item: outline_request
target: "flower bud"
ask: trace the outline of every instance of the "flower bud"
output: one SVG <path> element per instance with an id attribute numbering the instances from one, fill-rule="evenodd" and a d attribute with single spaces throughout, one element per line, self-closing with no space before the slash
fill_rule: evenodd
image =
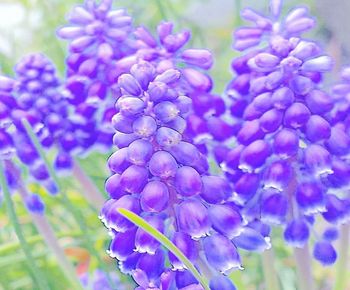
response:
<path id="1" fill-rule="evenodd" d="M 240 234 L 241 230 L 241 226 L 243 222 L 243 218 L 236 208 L 235 209 L 229 205 L 224 204 L 222 205 L 213 205 L 209 207 L 209 216 L 212 223 L 212 227 L 218 232 L 227 237 L 231 239 Z"/>
<path id="2" fill-rule="evenodd" d="M 193 262 L 197 259 L 198 255 L 198 252 L 196 242 L 188 235 L 182 232 L 176 232 L 173 237 L 172 241 L 177 247 L 189 260 Z M 174 270 L 182 270 L 186 268 L 176 257 L 172 252 L 169 252 L 169 258 Z"/>
<path id="3" fill-rule="evenodd" d="M 146 138 L 151 136 L 154 135 L 157 129 L 157 124 L 153 117 L 147 116 L 141 116 L 134 121 L 132 125 L 133 131 L 136 135 L 142 138 L 146 137 Z"/>
<path id="4" fill-rule="evenodd" d="M 142 139 L 138 139 L 134 141 L 128 146 L 127 157 L 128 155 L 128 160 L 135 165 L 140 165 L 140 166 L 144 165 L 148 162 L 151 157 L 153 152 L 153 148 L 152 144 L 148 141 Z"/>
<path id="5" fill-rule="evenodd" d="M 169 191 L 167 186 L 163 183 L 159 181 L 150 181 L 144 188 L 141 194 L 140 199 L 142 209 L 147 212 L 160 212 L 166 208 L 169 200 Z"/>
<path id="6" fill-rule="evenodd" d="M 109 250 L 107 251 L 111 258 L 116 258 L 120 261 L 125 261 L 128 257 L 130 255 L 134 252 L 134 248 L 135 236 L 137 228 L 135 227 L 124 232 L 116 233 L 111 242 L 109 246 Z"/>
<path id="7" fill-rule="evenodd" d="M 178 169 L 178 166 L 176 161 L 173 156 L 169 153 L 165 151 L 158 151 L 153 154 L 149 163 L 149 169 L 152 175 L 157 176 L 163 179 L 166 179 L 170 177 L 174 177 Z"/>
<path id="8" fill-rule="evenodd" d="M 219 234 L 214 234 L 210 236 L 205 238 L 204 237 L 202 244 L 203 244 L 203 248 L 207 261 L 210 266 L 216 270 L 224 273 L 228 272 L 233 269 L 237 269 L 241 268 L 241 263 L 239 255 L 236 248 L 232 242 L 227 238 Z"/>
<path id="9" fill-rule="evenodd" d="M 287 226 L 284 232 L 284 238 L 287 243 L 294 247 L 302 248 L 307 242 L 309 238 L 309 230 L 308 226 L 304 220 L 292 220 Z"/>
<path id="10" fill-rule="evenodd" d="M 120 180 L 120 187 L 124 190 L 130 193 L 139 193 L 142 191 L 148 180 L 148 170 L 145 168 L 140 166 L 132 165 L 126 169 L 121 175 Z"/>
<path id="11" fill-rule="evenodd" d="M 334 264 L 337 258 L 337 254 L 333 246 L 328 242 L 324 241 L 320 241 L 315 244 L 313 254 L 314 258 L 322 264 L 322 265 L 327 266 Z"/>
<path id="12" fill-rule="evenodd" d="M 176 217 L 178 224 L 180 230 L 188 234 L 193 238 L 197 239 L 204 236 L 208 233 L 211 226 L 210 221 L 208 214 L 207 208 L 199 201 L 195 200 L 186 200 L 179 204 L 176 209 Z"/>
<path id="13" fill-rule="evenodd" d="M 183 196 L 187 197 L 196 195 L 200 193 L 202 189 L 202 182 L 201 178 L 199 174 L 194 168 L 187 166 L 183 166 L 178 169 L 176 173 L 175 180 L 175 185 L 177 192 Z"/>
<path id="14" fill-rule="evenodd" d="M 154 237 L 141 228 L 138 228 L 136 232 L 135 241 L 135 243 L 136 251 L 140 253 L 145 253 L 153 255 L 155 254 L 157 249 L 159 248 L 160 244 Z M 154 228 L 161 232 L 164 232 L 164 221 L 158 216 L 150 216 L 145 218 L 146 222 L 147 222 Z"/>
<path id="15" fill-rule="evenodd" d="M 270 248 L 272 246 L 271 245 L 268 239 L 263 237 L 260 233 L 248 227 L 244 227 L 241 232 L 239 236 L 233 238 L 233 241 L 235 245 L 239 248 L 241 248 L 248 251 L 254 251 L 261 252 Z"/>

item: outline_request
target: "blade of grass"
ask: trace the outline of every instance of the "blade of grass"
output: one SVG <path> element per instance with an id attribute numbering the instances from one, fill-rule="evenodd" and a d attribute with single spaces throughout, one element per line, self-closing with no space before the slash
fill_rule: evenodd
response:
<path id="1" fill-rule="evenodd" d="M 0 246 L 0 262 L 1 260 L 1 256 L 2 256 L 9 252 L 18 250 L 20 247 L 20 243 L 18 242 L 9 242 L 1 245 Z M 40 235 L 36 235 L 29 237 L 26 239 L 28 244 L 30 245 L 35 244 L 41 242 L 43 242 L 43 237 Z M 64 232 L 56 233 L 57 238 L 68 237 L 78 237 L 80 236 L 80 232 L 73 231 L 75 232 Z"/>
<path id="2" fill-rule="evenodd" d="M 35 261 L 32 255 L 31 249 L 26 240 L 24 235 L 15 210 L 6 181 L 4 169 L 2 161 L 0 161 L 0 183 L 3 193 L 9 217 L 13 224 L 14 229 L 22 249 L 26 257 L 26 261 L 31 272 L 34 278 L 34 282 L 36 286 L 36 289 L 45 290 L 49 289 L 46 282 L 45 277 L 35 263 Z"/>
<path id="3" fill-rule="evenodd" d="M 55 256 L 57 263 L 65 276 L 71 282 L 74 287 L 74 289 L 78 289 L 83 290 L 82 285 L 76 273 L 76 271 L 72 264 L 70 263 L 65 254 L 63 249 L 58 242 L 57 238 L 50 224 L 44 215 L 39 215 L 34 213 L 30 213 L 34 224 L 38 231 L 41 235 L 47 246 Z"/>
<path id="4" fill-rule="evenodd" d="M 78 277 L 75 269 L 66 256 L 63 249 L 60 245 L 54 231 L 45 214 L 40 214 L 34 213 L 28 210 L 28 214 L 31 216 L 33 224 L 36 228 L 38 233 L 42 236 L 47 246 L 55 257 L 58 265 L 63 273 L 70 282 L 74 285 L 74 289 L 78 289 L 83 290 L 82 285 Z M 23 180 L 20 172 L 16 168 L 12 161 L 7 160 L 5 163 L 7 168 L 18 181 L 18 185 L 17 188 L 19 194 L 24 202 L 30 195 Z"/>
<path id="5" fill-rule="evenodd" d="M 77 160 L 74 160 L 73 171 L 73 175 L 75 179 L 79 182 L 83 190 L 83 194 L 84 196 L 87 200 L 96 210 L 100 211 L 104 203 L 104 197 L 90 178 L 81 167 Z"/>
<path id="6" fill-rule="evenodd" d="M 158 7 L 160 14 L 163 19 L 167 19 L 167 15 L 165 11 L 165 9 L 162 3 L 162 0 L 155 0 L 156 6 Z"/>
<path id="7" fill-rule="evenodd" d="M 118 212 L 133 223 L 144 230 L 151 235 L 176 256 L 187 268 L 204 288 L 206 290 L 210 290 L 210 289 L 206 280 L 198 271 L 188 258 L 165 236 L 163 234 L 153 227 L 143 219 L 137 215 L 127 209 L 119 208 Z"/>
<path id="8" fill-rule="evenodd" d="M 280 288 L 276 268 L 275 270 L 274 259 L 274 253 L 272 248 L 264 251 L 261 256 L 263 267 L 264 276 L 265 284 L 266 289 L 273 290 L 280 290 Z"/>
<path id="9" fill-rule="evenodd" d="M 314 280 L 312 274 L 311 258 L 308 245 L 307 244 L 302 248 L 294 248 L 294 254 L 296 262 L 297 279 L 298 289 L 303 290 L 315 290 Z"/>
<path id="10" fill-rule="evenodd" d="M 87 248 L 93 257 L 94 256 L 102 270 L 106 271 L 106 274 L 109 284 L 112 288 L 112 289 L 116 289 L 114 283 L 109 274 L 109 271 L 96 249 L 94 248 L 92 239 L 88 233 L 89 229 L 86 223 L 83 215 L 80 210 L 75 207 L 70 201 L 62 185 L 60 180 L 57 175 L 53 167 L 48 159 L 40 142 L 29 123 L 26 119 L 22 119 L 22 123 L 29 137 L 35 148 L 44 162 L 48 171 L 50 175 L 53 179 L 59 189 L 60 193 L 58 197 L 60 197 L 67 208 L 71 212 L 81 231 Z"/>
<path id="11" fill-rule="evenodd" d="M 341 226 L 340 231 L 339 248 L 338 253 L 338 257 L 339 257 L 336 265 L 336 279 L 335 283 L 334 290 L 340 290 L 347 289 L 348 273 L 348 267 L 349 263 L 348 259 L 349 255 L 349 250 L 350 230 L 350 226 L 349 224 L 345 224 Z"/>

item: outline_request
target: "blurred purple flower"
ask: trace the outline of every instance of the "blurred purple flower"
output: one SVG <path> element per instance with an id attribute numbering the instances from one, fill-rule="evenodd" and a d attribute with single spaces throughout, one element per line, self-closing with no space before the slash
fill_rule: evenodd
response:
<path id="1" fill-rule="evenodd" d="M 294 8 L 284 19 L 280 17 L 282 1 L 270 0 L 270 16 L 265 16 L 251 9 L 244 9 L 241 16 L 254 25 L 237 29 L 234 34 L 235 40 L 234 47 L 244 54 L 234 59 L 231 65 L 236 75 L 228 86 L 226 92 L 231 101 L 230 113 L 238 130 L 233 136 L 237 147 L 233 148 L 220 144 L 220 150 L 216 149 L 216 157 L 234 188 L 234 198 L 242 207 L 242 213 L 245 219 L 252 222 L 257 220 L 272 225 L 287 225 L 284 236 L 289 245 L 302 246 L 308 241 L 310 224 L 307 218 L 321 213 L 326 216 L 331 209 L 328 196 L 332 193 L 325 182 L 333 173 L 332 165 L 334 153 L 327 144 L 332 143 L 332 134 L 343 135 L 332 127 L 332 109 L 336 101 L 333 97 L 322 90 L 322 74 L 331 70 L 333 62 L 316 43 L 302 38 L 301 35 L 310 29 L 315 25 L 315 20 L 308 15 L 308 9 L 304 7 Z M 347 215 L 345 207 L 340 215 Z"/>

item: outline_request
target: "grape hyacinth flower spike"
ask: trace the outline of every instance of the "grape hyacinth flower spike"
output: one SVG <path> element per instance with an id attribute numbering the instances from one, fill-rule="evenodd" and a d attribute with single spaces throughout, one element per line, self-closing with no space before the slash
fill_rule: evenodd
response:
<path id="1" fill-rule="evenodd" d="M 15 151 L 13 148 L 14 146 L 11 136 L 6 130 L 12 125 L 8 108 L 11 108 L 11 104 L 14 104 L 11 94 L 14 82 L 9 78 L 0 75 L 0 144 L 0 201 L 4 200 L 6 207 L 9 219 L 13 225 L 15 233 L 19 241 L 19 245 L 27 260 L 27 265 L 33 279 L 33 284 L 38 289 L 43 290 L 49 288 L 43 276 L 32 255 L 29 245 L 26 240 L 21 226 L 12 200 L 11 191 L 17 187 L 16 179 L 11 170 L 10 171 L 6 165 Z"/>
<path id="2" fill-rule="evenodd" d="M 28 137 L 27 137 L 20 118 L 25 118 L 29 121 L 34 118 L 35 122 L 30 122 L 44 147 L 49 148 L 56 146 L 58 150 L 55 163 L 58 170 L 69 169 L 72 167 L 72 159 L 71 155 L 77 150 L 79 143 L 79 138 L 75 133 L 75 129 L 69 120 L 69 108 L 67 100 L 61 91 L 61 84 L 54 65 L 45 55 L 37 53 L 25 56 L 18 62 L 15 68 L 17 81 L 16 98 L 18 105 L 18 111 L 13 113 L 13 116 L 19 135 L 17 142 L 18 146 L 19 156 L 22 162 L 30 166 L 42 168 L 42 165 L 36 165 L 38 156 Z M 25 149 L 20 145 L 24 142 L 28 144 Z"/>
<path id="3" fill-rule="evenodd" d="M 17 107 L 11 109 L 11 115 L 16 128 L 16 134 L 14 134 L 14 141 L 19 159 L 30 169 L 31 176 L 36 180 L 42 182 L 49 191 L 53 194 L 57 192 L 57 184 L 54 183 L 38 153 L 28 135 L 27 129 L 21 124 L 25 118 L 30 124 L 44 149 L 56 148 L 57 152 L 54 160 L 55 169 L 62 174 L 69 172 L 73 172 L 74 176 L 83 184 L 88 184 L 84 190 L 84 194 L 89 202 L 100 209 L 103 203 L 103 199 L 101 195 L 87 178 L 80 168 L 78 162 L 73 159 L 85 152 L 84 146 L 86 138 L 86 135 L 76 123 L 73 114 L 73 108 L 69 103 L 63 90 L 54 65 L 45 55 L 37 53 L 25 56 L 18 62 L 15 68 L 16 74 L 16 88 L 14 92 L 17 104 Z"/>
<path id="4" fill-rule="evenodd" d="M 242 214 L 248 222 L 261 222 L 271 226 L 278 225 L 283 226 L 285 241 L 292 246 L 304 248 L 308 244 L 314 216 L 331 214 L 330 200 L 334 200 L 332 192 L 324 181 L 333 174 L 332 163 L 334 154 L 327 145 L 332 138 L 333 127 L 329 116 L 335 100 L 322 87 L 323 73 L 331 70 L 333 62 L 331 58 L 325 54 L 317 43 L 303 38 L 303 34 L 315 25 L 315 20 L 309 16 L 307 8 L 303 7 L 295 8 L 284 18 L 280 20 L 282 1 L 270 0 L 271 17 L 263 15 L 251 9 L 242 10 L 242 17 L 254 25 L 237 29 L 234 34 L 235 39 L 234 48 L 242 52 L 241 56 L 233 60 L 232 65 L 235 76 L 228 86 L 226 93 L 231 101 L 230 113 L 239 129 L 232 136 L 236 144 L 235 148 L 220 145 L 215 150 L 216 158 L 233 186 L 235 199 L 242 207 Z M 332 258 L 327 260 L 327 265 L 335 261 L 332 244 L 325 246 L 321 235 L 315 245 L 314 255 L 322 263 L 322 256 L 328 252 Z"/>
<path id="5" fill-rule="evenodd" d="M 216 275 L 241 267 L 240 259 L 233 239 L 239 234 L 243 221 L 238 208 L 233 204 L 226 201 L 230 195 L 230 186 L 223 177 L 207 175 L 208 165 L 206 159 L 194 145 L 185 141 L 185 126 L 176 121 L 190 113 L 189 98 L 179 94 L 176 89 L 179 84 L 180 72 L 174 69 L 169 69 L 157 74 L 154 66 L 147 62 L 141 62 L 132 66 L 130 74 L 121 75 L 119 84 L 122 93 L 115 104 L 119 112 L 113 117 L 112 122 L 115 128 L 114 143 L 119 149 L 109 157 L 108 164 L 113 174 L 106 182 L 106 191 L 111 195 L 101 212 L 100 218 L 111 233 L 113 238 L 108 251 L 111 257 L 117 258 L 121 271 L 132 276 L 142 290 L 151 287 L 159 288 L 168 272 L 165 262 L 167 255 L 175 274 L 174 282 L 179 290 L 189 285 L 199 283 L 193 280 L 183 265 L 174 255 L 163 250 L 155 239 L 142 229 L 138 229 L 129 221 L 118 213 L 118 208 L 124 208 L 144 218 L 148 223 L 171 239 L 192 263 L 199 268 L 205 265 Z M 200 248 L 206 257 L 199 257 Z M 201 265 L 197 264 L 198 259 L 202 260 Z M 212 191 L 217 193 L 214 197 Z"/>
<path id="6" fill-rule="evenodd" d="M 68 77 L 65 86 L 68 99 L 75 108 L 75 124 L 86 137 L 82 148 L 88 149 L 95 145 L 99 145 L 109 149 L 112 145 L 112 139 L 113 131 L 109 124 L 111 116 L 115 113 L 115 109 L 108 100 L 110 96 L 112 87 L 120 74 L 126 71 L 125 64 L 116 64 L 119 60 L 133 53 L 135 44 L 130 38 L 132 30 L 132 19 L 124 9 L 113 9 L 111 0 L 96 1 L 86 0 L 84 4 L 76 6 L 71 12 L 68 17 L 69 24 L 59 29 L 57 33 L 59 37 L 69 41 L 69 53 L 66 62 L 68 67 L 67 72 Z"/>
<path id="7" fill-rule="evenodd" d="M 33 97 L 35 86 L 37 97 L 40 90 L 37 86 L 41 77 L 38 77 L 36 69 L 28 69 L 27 76 L 23 75 L 17 79 L 12 79 L 5 76 L 0 76 L 0 150 L 0 154 L 3 159 L 9 160 L 14 157 L 18 157 L 22 163 L 26 164 L 29 168 L 30 174 L 34 179 L 42 181 L 52 193 L 56 193 L 55 186 L 50 180 L 47 173 L 34 148 L 28 138 L 21 123 L 24 117 L 34 127 L 41 128 L 39 113 L 33 109 L 28 107 L 23 107 L 23 99 L 28 100 Z M 9 176 L 14 176 L 7 169 L 5 165 L 5 170 L 9 172 Z M 16 177 L 12 179 L 15 185 Z M 45 85 L 44 81 L 38 86 Z M 27 87 L 28 91 L 24 92 Z"/>

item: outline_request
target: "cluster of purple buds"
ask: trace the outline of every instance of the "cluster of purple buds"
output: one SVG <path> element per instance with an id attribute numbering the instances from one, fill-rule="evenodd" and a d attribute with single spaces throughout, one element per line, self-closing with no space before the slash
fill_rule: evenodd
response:
<path id="1" fill-rule="evenodd" d="M 14 80 L 6 76 L 0 75 L 0 159 L 6 159 L 11 156 L 14 151 L 14 147 L 13 140 L 9 132 L 9 128 L 12 124 L 11 113 L 11 109 L 17 105 L 14 99 L 12 94 L 15 84 Z"/>
<path id="2" fill-rule="evenodd" d="M 21 59 L 15 68 L 17 85 L 16 94 L 17 107 L 13 115 L 19 120 L 15 120 L 16 127 L 19 134 L 16 134 L 15 141 L 17 145 L 17 154 L 21 161 L 31 167 L 36 168 L 40 168 L 38 175 L 32 174 L 39 180 L 45 180 L 48 176 L 43 163 L 38 156 L 33 144 L 30 142 L 29 138 L 24 132 L 20 118 L 31 118 L 33 127 L 42 145 L 46 148 L 56 147 L 58 152 L 55 161 L 56 169 L 70 169 L 72 166 L 72 155 L 81 145 L 83 137 L 77 130 L 70 118 L 69 104 L 62 92 L 60 81 L 57 75 L 56 69 L 52 62 L 45 56 L 41 54 L 32 54 Z M 23 115 L 24 111 L 26 115 Z"/>
<path id="3" fill-rule="evenodd" d="M 324 213 L 325 219 L 332 223 L 340 223 L 349 222 L 350 212 L 350 197 L 348 193 L 350 177 L 350 163 L 348 158 L 350 150 L 350 132 L 349 128 L 350 122 L 349 114 L 350 110 L 350 101 L 349 97 L 350 87 L 350 71 L 348 66 L 341 71 L 341 80 L 332 86 L 331 93 L 333 100 L 333 106 L 328 115 L 328 119 L 332 127 L 330 138 L 324 142 L 324 145 L 332 155 L 332 164 L 331 169 L 332 173 L 323 181 L 332 194 L 329 199 L 327 205 L 328 211 Z"/>
<path id="4" fill-rule="evenodd" d="M 301 38 L 301 34 L 314 26 L 315 22 L 308 14 L 307 9 L 302 7 L 292 10 L 283 21 L 279 21 L 281 1 L 272 0 L 270 6 L 273 18 L 266 17 L 250 9 L 243 10 L 242 15 L 244 19 L 253 22 L 254 26 L 240 28 L 235 33 L 235 48 L 247 52 L 233 61 L 232 66 L 236 75 L 227 88 L 227 95 L 231 98 L 232 106 L 230 111 L 235 123 L 239 128 L 234 136 L 236 147 L 218 146 L 215 150 L 217 160 L 233 185 L 235 199 L 242 207 L 242 214 L 249 221 L 257 220 L 270 225 L 281 225 L 285 227 L 284 236 L 287 243 L 296 247 L 302 247 L 308 242 L 315 215 L 322 214 L 325 220 L 334 225 L 350 213 L 349 206 L 329 189 L 327 180 L 334 177 L 332 166 L 333 157 L 343 144 L 336 143 L 339 135 L 338 129 L 332 126 L 332 110 L 335 100 L 321 88 L 322 73 L 332 69 L 332 59 L 323 53 L 320 47 L 314 42 Z M 317 239 L 314 249 L 314 257 L 323 264 L 335 263 L 336 255 L 330 239 L 322 237 Z"/>
<path id="5" fill-rule="evenodd" d="M 11 193 L 15 190 L 17 190 L 19 185 L 18 180 L 19 182 L 20 169 L 13 164 L 11 160 L 16 155 L 16 150 L 15 143 L 13 139 L 12 116 L 12 112 L 13 108 L 16 108 L 16 102 L 12 95 L 15 85 L 15 81 L 12 79 L 4 76 L 0 76 L 0 162 L 4 162 L 4 171 L 7 184 Z M 29 211 L 41 214 L 44 212 L 44 205 L 39 195 L 35 194 L 30 194 L 24 202 Z M 0 187 L 0 201 L 2 200 L 1 195 L 2 190 Z"/>
<path id="6" fill-rule="evenodd" d="M 75 119 L 82 129 L 90 138 L 86 144 L 86 148 L 90 148 L 95 144 L 104 145 L 104 147 L 111 148 L 113 132 L 109 125 L 111 117 L 115 114 L 115 110 L 112 104 L 108 101 L 110 97 L 112 87 L 116 82 L 119 75 L 124 72 L 123 63 L 118 64 L 118 61 L 134 52 L 133 43 L 130 38 L 132 28 L 131 24 L 132 20 L 130 16 L 122 9 L 112 9 L 112 0 L 104 0 L 99 3 L 93 0 L 86 0 L 84 4 L 75 7 L 68 17 L 69 24 L 59 29 L 58 36 L 69 41 L 69 54 L 67 58 L 67 80 L 65 85 L 67 96 L 70 102 L 75 108 Z"/>
<path id="7" fill-rule="evenodd" d="M 184 49 L 190 38 L 190 31 L 184 31 L 177 33 L 173 33 L 173 24 L 169 22 L 162 22 L 157 27 L 157 37 L 154 37 L 144 26 L 133 28 L 131 24 L 131 18 L 123 9 L 113 10 L 111 1 L 107 0 L 97 4 L 93 1 L 86 1 L 84 5 L 76 7 L 69 17 L 70 24 L 60 29 L 57 34 L 63 38 L 70 40 L 70 55 L 67 60 L 68 70 L 68 78 L 66 83 L 67 93 L 71 102 L 76 108 L 76 118 L 91 136 L 91 145 L 96 144 L 103 145 L 109 149 L 112 145 L 112 138 L 113 132 L 109 125 L 112 116 L 116 113 L 111 93 L 116 89 L 114 85 L 120 75 L 129 71 L 132 65 L 141 60 L 151 62 L 159 73 L 171 68 L 178 68 L 182 73 L 181 88 L 193 101 L 196 108 L 187 120 L 188 124 L 187 129 L 192 137 L 201 136 L 207 136 L 208 131 L 218 132 L 214 128 L 224 122 L 216 117 L 224 112 L 224 104 L 221 98 L 211 93 L 212 85 L 212 79 L 204 72 L 212 66 L 212 57 L 209 51 L 202 49 Z M 204 119 L 205 114 L 215 117 L 208 124 Z M 197 143 L 201 143 L 201 138 L 197 138 Z"/>
<path id="8" fill-rule="evenodd" d="M 0 160 L 5 160 L 8 164 L 10 159 L 16 156 L 24 163 L 27 159 L 31 158 L 39 162 L 28 162 L 27 165 L 34 165 L 29 168 L 32 176 L 38 180 L 47 180 L 49 176 L 43 164 L 38 161 L 38 155 L 31 142 L 27 140 L 21 121 L 25 117 L 31 125 L 35 126 L 38 120 L 36 116 L 29 111 L 20 109 L 18 100 L 15 98 L 15 94 L 18 89 L 18 82 L 15 80 L 5 76 L 0 76 Z M 15 173 L 17 169 L 13 171 L 8 168 L 10 166 L 5 166 L 5 172 L 10 189 L 15 189 L 17 184 L 16 182 L 17 178 Z M 55 193 L 55 189 L 53 184 L 47 181 L 46 185 Z M 22 143 L 18 140 L 26 140 L 27 142 Z"/>
<path id="9" fill-rule="evenodd" d="M 171 239 L 195 265 L 206 264 L 210 269 L 215 277 L 221 273 L 227 273 L 233 269 L 242 267 L 236 246 L 262 250 L 269 246 L 265 238 L 252 228 L 242 228 L 243 220 L 236 205 L 228 200 L 231 194 L 231 189 L 227 181 L 221 177 L 208 175 L 208 161 L 193 144 L 185 141 L 186 117 L 192 111 L 192 103 L 190 98 L 179 93 L 178 88 L 181 84 L 181 75 L 179 71 L 171 68 L 160 73 L 148 62 L 143 61 L 131 67 L 130 74 L 121 75 L 118 84 L 122 92 L 116 102 L 118 113 L 111 119 L 116 132 L 112 141 L 119 149 L 109 157 L 108 163 L 113 175 L 106 181 L 106 190 L 110 196 L 101 213 L 102 220 L 113 236 L 109 251 L 110 256 L 118 259 L 120 268 L 125 273 L 131 274 L 141 289 L 167 289 L 164 285 L 172 285 L 174 279 L 177 289 L 184 289 L 189 285 L 198 283 L 174 255 L 163 250 L 155 239 L 143 230 L 137 228 L 118 213 L 118 208 L 126 208 L 141 216 L 153 226 Z M 219 286 L 231 282 L 224 277 L 214 279 L 213 289 L 224 289 Z M 167 256 L 174 271 L 170 271 L 166 264 Z"/>
<path id="10" fill-rule="evenodd" d="M 19 160 L 28 167 L 30 176 L 39 181 L 53 194 L 57 192 L 57 188 L 50 176 L 43 161 L 31 141 L 22 123 L 24 119 L 29 123 L 44 148 L 55 148 L 57 151 L 55 158 L 55 167 L 59 170 L 69 170 L 73 165 L 73 161 L 72 156 L 78 152 L 82 152 L 85 146 L 87 136 L 76 123 L 75 119 L 72 115 L 71 109 L 64 93 L 54 65 L 45 55 L 37 53 L 29 55 L 22 58 L 15 67 L 15 79 L 11 79 L 6 77 L 1 77 L 1 96 L 0 103 L 1 137 L 2 141 L 1 148 L 2 154 L 11 152 L 15 152 Z"/>
<path id="11" fill-rule="evenodd" d="M 181 73 L 181 78 L 179 86 L 184 93 L 193 100 L 193 112 L 187 116 L 187 122 L 186 135 L 193 140 L 199 148 L 205 151 L 205 141 L 212 135 L 219 135 L 222 139 L 226 138 L 217 130 L 217 126 L 223 127 L 227 130 L 231 130 L 230 126 L 217 117 L 225 112 L 225 104 L 221 97 L 216 95 L 211 92 L 213 86 L 211 77 L 205 72 L 212 67 L 213 61 L 212 55 L 207 49 L 184 49 L 191 36 L 189 31 L 185 30 L 178 33 L 173 33 L 173 24 L 170 22 L 162 22 L 157 27 L 157 37 L 155 37 L 143 26 L 136 28 L 135 33 L 138 49 L 136 53 L 137 58 L 145 60 L 154 64 L 158 73 L 161 73 L 168 69 L 178 69 Z"/>
<path id="12" fill-rule="evenodd" d="M 20 191 L 24 194 L 21 197 L 23 203 L 29 212 L 40 215 L 44 214 L 45 210 L 45 205 L 39 194 L 34 193 L 30 193 L 26 191 L 23 187 L 24 186 L 21 180 L 21 172 L 20 168 L 16 165 L 7 157 L 5 159 L 0 157 L 0 162 L 4 162 L 4 172 L 7 185 L 9 190 L 11 194 L 16 191 Z M 0 205 L 2 198 L 2 190 L 0 186 Z"/>

